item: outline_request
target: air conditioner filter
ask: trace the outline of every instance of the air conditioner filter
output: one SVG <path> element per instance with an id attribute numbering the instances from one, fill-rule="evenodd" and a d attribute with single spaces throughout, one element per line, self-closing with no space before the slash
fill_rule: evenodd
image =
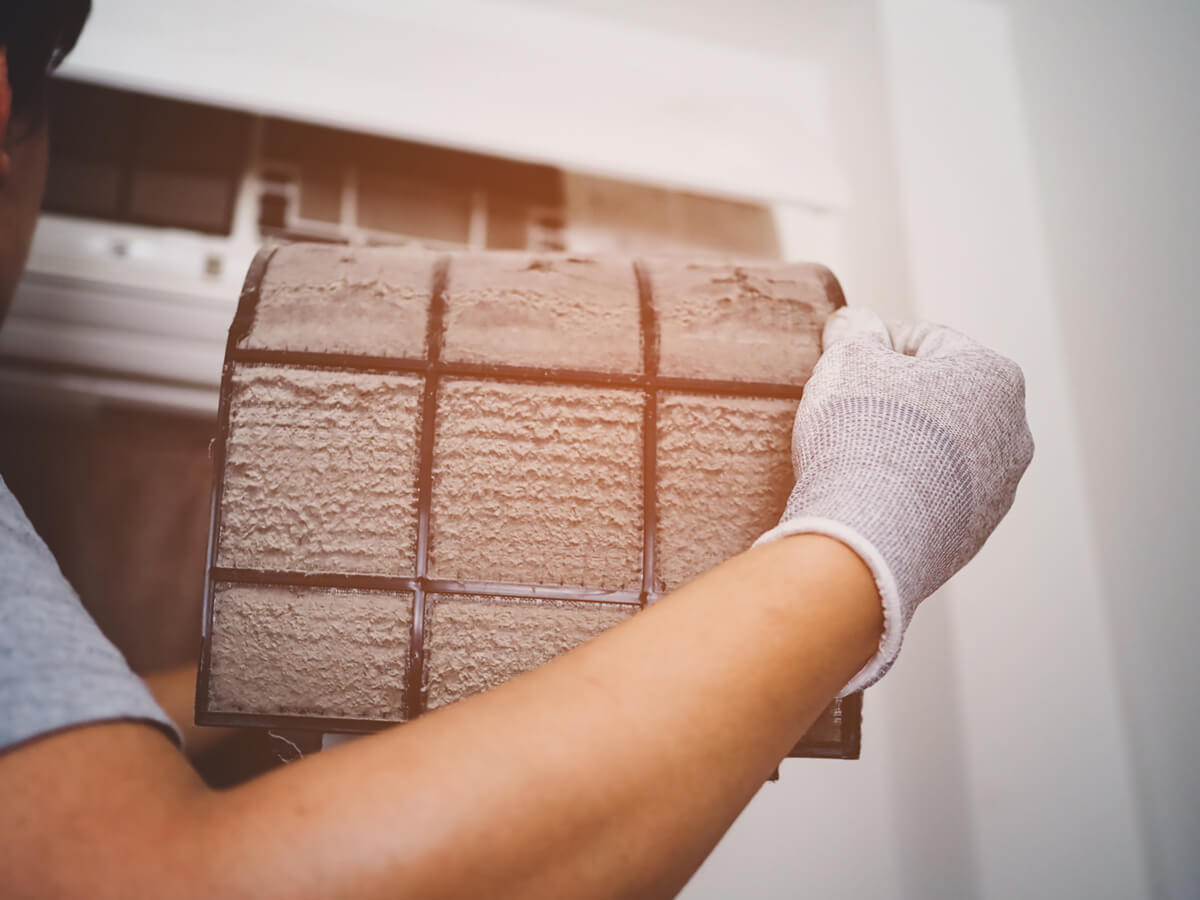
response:
<path id="1" fill-rule="evenodd" d="M 500 683 L 586 641 L 692 577 L 744 549 L 778 519 L 792 483 L 789 447 L 794 408 L 817 357 L 823 321 L 844 301 L 835 278 L 822 266 L 661 261 L 490 253 L 443 255 L 403 249 L 292 245 L 262 252 L 252 265 L 230 333 L 222 383 L 197 721 L 215 724 L 352 732 L 380 729 Z M 859 752 L 860 697 L 833 703 L 792 755 L 855 758 Z"/>

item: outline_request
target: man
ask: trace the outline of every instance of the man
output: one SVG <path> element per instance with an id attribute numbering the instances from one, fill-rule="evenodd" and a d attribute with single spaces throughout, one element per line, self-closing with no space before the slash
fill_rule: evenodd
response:
<path id="1" fill-rule="evenodd" d="M 1013 363 L 945 328 L 911 324 L 885 325 L 869 313 L 843 311 L 829 321 L 824 352 L 800 405 L 792 444 L 798 479 L 781 522 L 751 549 L 697 579 L 634 618 L 536 671 L 412 723 L 302 761 L 227 792 L 208 791 L 180 755 L 172 723 L 91 622 L 7 489 L 0 488 L 0 881 L 11 897 L 392 897 L 669 897 L 685 883 L 765 779 L 833 696 L 872 684 L 892 665 L 914 608 L 974 555 L 1008 508 L 1032 453 L 1020 370 Z M 70 49 L 87 13 L 87 0 L 10 0 L 0 19 L 12 90 L 0 184 L 0 301 L 6 306 L 27 252 L 45 169 L 47 136 L 40 101 L 44 74 Z"/>

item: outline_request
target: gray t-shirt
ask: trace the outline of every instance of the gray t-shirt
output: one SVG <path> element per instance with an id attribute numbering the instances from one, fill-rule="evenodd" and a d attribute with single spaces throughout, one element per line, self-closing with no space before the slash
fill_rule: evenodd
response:
<path id="1" fill-rule="evenodd" d="M 81 724 L 112 720 L 139 720 L 162 728 L 177 744 L 181 742 L 174 726 L 152 697 L 142 680 L 131 672 L 121 653 L 99 630 L 60 571 L 51 553 L 35 532 L 14 496 L 0 479 L 0 752 L 32 738 Z"/>

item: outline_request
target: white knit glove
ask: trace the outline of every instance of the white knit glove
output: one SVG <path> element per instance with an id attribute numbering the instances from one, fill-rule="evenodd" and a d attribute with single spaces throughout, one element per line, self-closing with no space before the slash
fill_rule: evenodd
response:
<path id="1" fill-rule="evenodd" d="M 1017 364 L 950 329 L 926 323 L 883 323 L 873 312 L 845 307 L 828 319 L 823 336 L 824 352 L 804 390 L 793 431 L 793 462 L 797 480 L 779 525 L 762 536 L 755 544 L 795 534 L 821 533 L 841 541 L 857 552 L 871 569 L 882 600 L 885 626 L 877 653 L 842 690 L 841 696 L 863 689 L 883 676 L 897 657 L 905 630 L 917 606 L 973 557 L 1012 504 L 1019 480 L 1033 456 L 1033 441 L 1026 421 L 1024 378 Z"/>

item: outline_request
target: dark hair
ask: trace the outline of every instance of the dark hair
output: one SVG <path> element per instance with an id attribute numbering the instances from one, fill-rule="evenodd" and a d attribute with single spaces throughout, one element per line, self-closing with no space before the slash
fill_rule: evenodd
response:
<path id="1" fill-rule="evenodd" d="M 43 115 L 46 78 L 61 62 L 74 46 L 91 11 L 91 0 L 4 0 L 0 5 L 0 45 L 6 48 L 9 80 L 12 92 L 11 118 L 31 126 L 39 124 Z"/>

